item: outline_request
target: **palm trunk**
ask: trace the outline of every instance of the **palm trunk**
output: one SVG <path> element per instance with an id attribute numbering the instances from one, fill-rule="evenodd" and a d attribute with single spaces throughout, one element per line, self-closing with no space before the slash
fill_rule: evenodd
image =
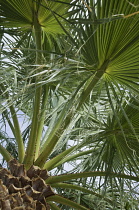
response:
<path id="1" fill-rule="evenodd" d="M 26 209 L 46 210 L 50 210 L 50 205 L 46 202 L 46 198 L 55 194 L 49 185 L 45 184 L 44 180 L 48 178 L 49 177 L 46 170 L 41 170 L 40 168 L 32 166 L 29 170 L 26 171 L 23 164 L 19 164 L 16 160 L 10 160 L 9 165 L 10 171 L 6 169 L 1 169 L 0 172 L 0 209 L 4 210 L 21 209 L 28 210 Z"/>

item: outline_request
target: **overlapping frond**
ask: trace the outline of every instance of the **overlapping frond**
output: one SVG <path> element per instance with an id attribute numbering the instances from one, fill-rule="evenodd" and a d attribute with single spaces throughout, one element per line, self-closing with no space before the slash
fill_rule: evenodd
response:
<path id="1" fill-rule="evenodd" d="M 2 146 L 0 149 L 9 161 L 11 152 L 17 159 L 17 150 L 16 145 L 24 143 L 26 148 L 32 124 L 28 126 L 22 134 L 19 133 L 16 111 L 22 110 L 31 120 L 34 111 L 36 118 L 34 121 L 35 127 L 29 140 L 30 144 L 25 165 L 30 161 L 34 164 L 51 171 L 52 179 L 58 179 L 57 174 L 66 173 L 59 178 L 60 183 L 53 185 L 61 195 L 64 191 L 64 196 L 83 205 L 87 208 L 109 209 L 124 208 L 128 205 L 128 189 L 132 188 L 129 198 L 136 203 L 137 190 L 133 190 L 137 185 L 138 176 L 139 150 L 139 108 L 138 90 L 139 76 L 139 30 L 138 1 L 114 0 L 102 0 L 74 1 L 64 0 L 60 1 L 46 0 L 29 1 L 25 0 L 0 0 L 1 27 L 0 32 L 2 45 L 0 75 L 2 79 L 0 84 L 2 101 L 1 110 L 5 120 L 9 123 L 11 129 L 17 139 L 15 132 L 23 139 L 16 142 L 14 150 L 14 144 L 8 144 L 6 151 Z M 37 33 L 37 26 L 40 32 L 39 48 L 36 48 L 36 43 L 34 27 Z M 66 201 L 61 199 L 61 205 L 63 209 L 70 208 L 63 206 Z M 36 142 L 38 151 L 36 156 L 34 155 Z M 11 114 L 7 116 L 6 111 L 10 109 Z M 34 103 L 38 110 L 35 114 L 34 109 Z M 73 195 L 73 189 L 80 193 Z M 39 141 L 34 140 L 38 134 Z M 36 93 L 40 89 L 39 98 Z M 57 201 L 58 197 L 55 197 L 53 201 Z M 29 156 L 34 149 L 33 155 Z"/>

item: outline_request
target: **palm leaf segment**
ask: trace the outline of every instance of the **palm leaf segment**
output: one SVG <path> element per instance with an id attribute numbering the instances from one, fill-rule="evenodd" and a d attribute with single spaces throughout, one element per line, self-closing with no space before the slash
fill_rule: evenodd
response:
<path id="1" fill-rule="evenodd" d="M 135 17 L 121 19 L 115 22 L 112 22 L 106 25 L 106 29 L 104 26 L 100 26 L 100 33 L 103 34 L 103 39 L 99 41 L 101 42 L 98 44 L 102 45 L 102 50 L 99 52 L 101 60 L 106 59 L 104 60 L 109 60 L 109 63 L 106 71 L 105 78 L 106 80 L 110 80 L 114 82 L 116 81 L 121 84 L 123 84 L 134 90 L 137 88 L 138 90 L 138 79 L 139 73 L 138 69 L 139 59 L 138 53 L 139 44 L 138 39 L 139 41 L 139 33 L 138 26 L 139 20 L 138 16 L 133 16 Z M 124 13 L 125 16 L 134 12 L 135 10 L 127 1 L 123 1 L 120 4 L 117 0 L 114 5 L 116 7 L 119 14 Z M 110 45 L 107 43 L 111 42 L 111 44 Z M 136 5 L 136 0 L 135 3 Z"/>

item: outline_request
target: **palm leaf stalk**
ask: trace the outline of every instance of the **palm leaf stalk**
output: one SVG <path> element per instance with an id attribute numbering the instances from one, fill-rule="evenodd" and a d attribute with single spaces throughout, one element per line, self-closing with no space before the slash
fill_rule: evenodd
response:
<path id="1" fill-rule="evenodd" d="M 87 172 L 74 174 L 62 175 L 57 176 L 49 177 L 46 181 L 47 184 L 52 183 L 58 183 L 62 181 L 66 181 L 72 179 L 74 179 L 75 177 L 75 179 L 84 177 L 99 176 L 106 176 L 108 172 L 94 171 L 96 172 Z M 123 178 L 137 181 L 139 180 L 139 178 L 135 176 L 125 175 L 127 174 L 122 174 L 108 173 L 112 176 Z"/>
<path id="2" fill-rule="evenodd" d="M 12 155 L 1 145 L 0 146 L 0 152 L 6 161 L 8 162 L 13 159 Z"/>
<path id="3" fill-rule="evenodd" d="M 24 159 L 24 156 L 25 154 L 23 141 L 20 128 L 19 123 L 15 109 L 13 105 L 10 105 L 9 109 L 12 117 L 13 123 L 12 125 L 8 119 L 8 122 L 11 128 L 14 132 L 13 133 L 17 142 L 18 146 L 18 152 L 19 160 L 20 164 Z M 1 87 L 4 93 L 5 88 L 4 85 L 1 85 Z M 7 99 L 9 96 L 7 92 L 5 94 Z"/>
<path id="4" fill-rule="evenodd" d="M 23 140 L 21 134 L 20 128 L 18 120 L 16 113 L 16 112 L 13 106 L 10 106 L 10 109 L 12 117 L 15 130 L 14 134 L 15 132 L 16 141 L 17 139 L 19 154 L 18 152 L 19 156 L 19 162 L 22 162 L 24 158 L 25 153 L 24 151 L 24 147 Z"/>
<path id="5" fill-rule="evenodd" d="M 41 99 L 42 91 L 42 87 L 36 87 L 36 90 L 34 102 L 34 110 L 33 115 L 31 128 L 30 135 L 26 152 L 26 156 L 24 162 L 28 168 L 33 164 L 35 157 L 36 155 L 37 157 L 36 151 L 38 154 L 39 148 L 40 137 L 39 132 L 41 135 L 43 127 L 44 126 L 39 126 L 40 122 L 39 123 L 40 119 L 42 121 L 40 114 Z M 34 24 L 34 30 L 36 46 L 36 63 L 37 65 L 41 65 L 42 59 L 42 52 L 41 54 L 42 44 L 41 42 L 42 38 L 42 33 L 40 23 L 39 25 L 38 15 L 36 11 L 34 11 L 34 21 L 33 26 Z M 36 81 L 37 82 L 41 79 L 40 77 L 38 78 L 37 76 Z M 38 70 L 41 71 L 41 70 L 42 69 Z M 35 135 L 35 140 L 34 138 Z"/>
<path id="6" fill-rule="evenodd" d="M 73 208 L 76 209 L 86 210 L 89 208 L 86 208 L 80 205 L 79 204 L 64 198 L 63 197 L 58 195 L 53 195 L 55 196 L 51 196 L 45 200 L 49 201 L 53 201 L 58 202 L 62 204 L 68 205 L 68 206 Z"/>

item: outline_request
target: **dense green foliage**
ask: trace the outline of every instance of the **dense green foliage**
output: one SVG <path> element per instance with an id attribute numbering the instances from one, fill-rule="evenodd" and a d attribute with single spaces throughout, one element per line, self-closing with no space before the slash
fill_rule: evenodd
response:
<path id="1" fill-rule="evenodd" d="M 59 0 L 0 0 L 0 37 L 1 41 L 0 74 L 1 80 L 0 84 L 1 100 L 1 123 L 2 129 L 0 135 L 1 143 L 0 149 L 4 163 L 15 157 L 20 163 L 24 163 L 27 169 L 33 164 L 48 170 L 52 176 L 46 180 L 63 198 L 59 199 L 50 197 L 49 201 L 53 210 L 57 208 L 52 202 L 56 202 L 58 206 L 57 209 L 112 209 L 138 209 L 139 182 L 139 52 L 139 27 L 138 0 Z M 23 131 L 19 122 L 21 113 L 23 122 L 28 122 L 28 126 Z M 14 137 L 12 138 L 2 130 L 9 125 Z"/>

